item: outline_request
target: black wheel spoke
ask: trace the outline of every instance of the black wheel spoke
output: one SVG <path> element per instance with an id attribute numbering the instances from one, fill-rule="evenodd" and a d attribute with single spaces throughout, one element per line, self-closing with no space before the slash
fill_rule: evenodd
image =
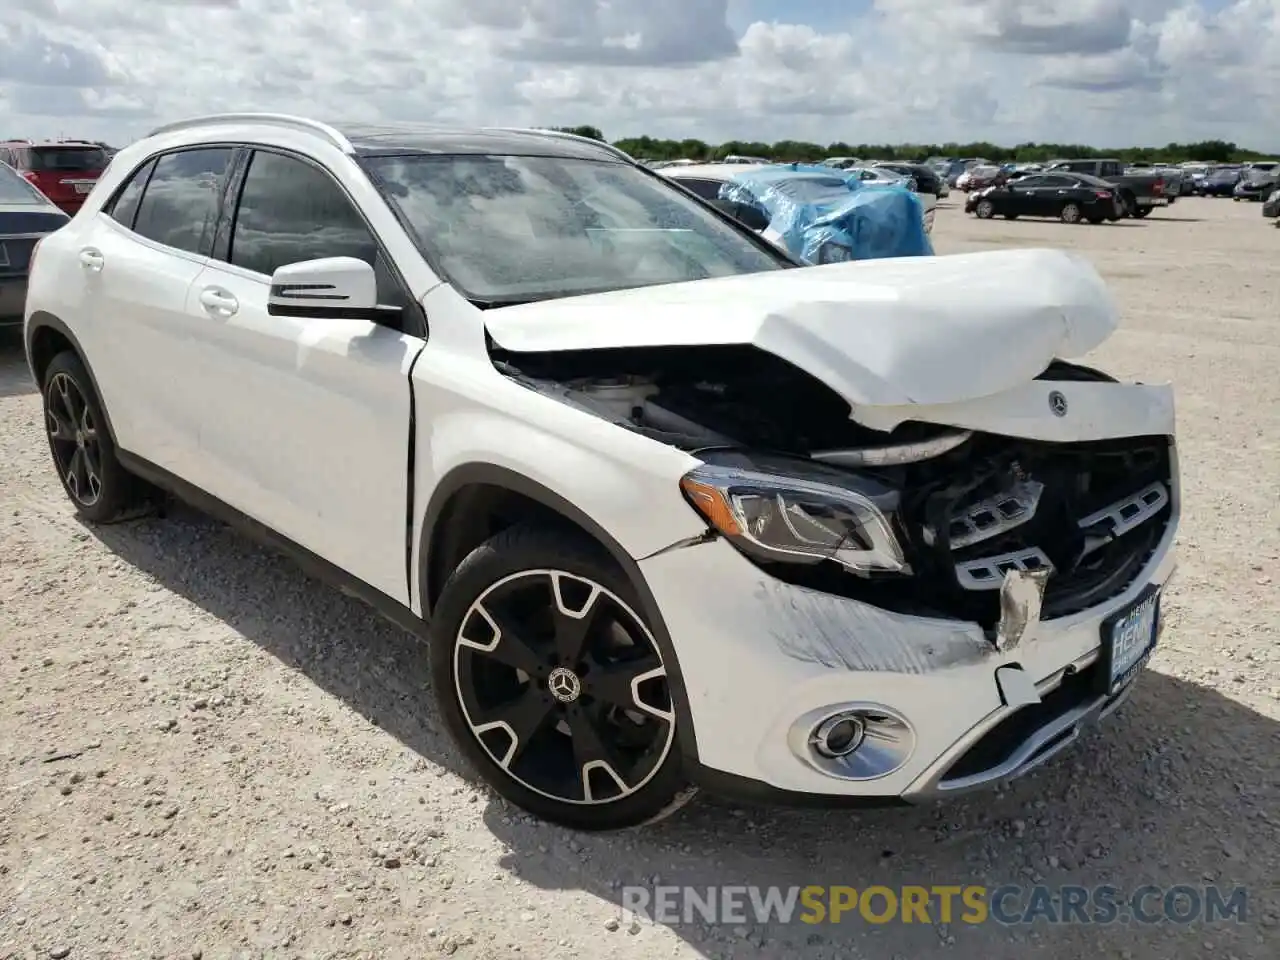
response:
<path id="1" fill-rule="evenodd" d="M 73 494 L 79 499 L 88 495 L 88 486 L 84 461 L 84 450 L 77 448 L 73 454 L 67 466 L 66 477 L 67 483 L 72 489 Z"/>
<path id="2" fill-rule="evenodd" d="M 600 589 L 593 584 L 586 585 L 562 575 L 554 575 L 553 580 L 555 645 L 558 658 L 562 664 L 575 664 L 581 659 L 596 618 L 599 607 Z M 571 590 L 569 585 L 586 586 L 586 590 Z M 579 593 L 585 593 L 585 599 L 578 597 Z M 575 608 L 576 603 L 582 604 Z"/>
<path id="3" fill-rule="evenodd" d="M 474 728 L 479 736 L 491 729 L 501 728 L 512 740 L 501 760 L 503 767 L 509 767 L 516 762 L 529 746 L 546 727 L 554 712 L 554 700 L 539 686 L 531 683 L 515 699 L 487 710 L 478 718 Z"/>
<path id="4" fill-rule="evenodd" d="M 638 709 L 652 713 L 658 706 L 643 703 L 637 695 L 636 681 L 647 676 L 660 676 L 661 665 L 656 655 L 648 654 L 641 657 L 600 666 L 593 666 L 584 679 L 585 692 L 590 696 L 605 703 L 626 709 Z"/>
<path id="5" fill-rule="evenodd" d="M 591 779 L 593 772 L 599 771 L 614 780 L 620 790 L 624 792 L 630 789 L 627 777 L 630 765 L 609 743 L 608 734 L 602 734 L 597 721 L 590 711 L 583 709 L 569 711 L 568 718 L 574 756 L 582 786 L 584 799 L 589 801 L 593 798 Z"/>
<path id="6" fill-rule="evenodd" d="M 476 614 L 486 620 L 493 631 L 493 637 L 489 644 L 468 644 L 480 655 L 497 661 L 507 666 L 520 670 L 533 677 L 544 677 L 548 671 L 549 666 L 546 658 L 540 655 L 511 620 L 500 612 L 496 613 L 484 607 L 477 607 Z"/>
<path id="7" fill-rule="evenodd" d="M 51 404 L 48 411 L 49 429 L 49 434 L 52 439 L 60 441 L 75 442 L 75 432 L 69 420 L 62 414 L 55 410 Z"/>

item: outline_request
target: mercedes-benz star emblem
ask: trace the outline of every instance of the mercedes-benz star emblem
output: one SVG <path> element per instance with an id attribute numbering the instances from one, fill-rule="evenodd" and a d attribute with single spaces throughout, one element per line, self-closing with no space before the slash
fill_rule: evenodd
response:
<path id="1" fill-rule="evenodd" d="M 1049 407 L 1055 416 L 1062 417 L 1066 415 L 1068 408 L 1068 403 L 1065 396 L 1062 392 L 1054 390 L 1048 396 Z"/>
<path id="2" fill-rule="evenodd" d="M 551 673 L 548 680 L 548 687 L 554 697 L 562 703 L 570 703 L 576 701 L 581 693 L 581 681 L 573 672 L 563 667 L 557 667 Z"/>

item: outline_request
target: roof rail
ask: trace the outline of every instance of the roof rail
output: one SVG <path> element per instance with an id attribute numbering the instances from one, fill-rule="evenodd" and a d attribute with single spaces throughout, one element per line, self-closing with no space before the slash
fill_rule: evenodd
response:
<path id="1" fill-rule="evenodd" d="M 590 144 L 603 148 L 621 159 L 631 163 L 636 163 L 635 159 L 628 154 L 608 142 L 551 128 L 535 127 L 498 127 L 493 129 L 514 132 L 530 132 L 548 136 Z"/>
<path id="2" fill-rule="evenodd" d="M 202 126 L 233 123 L 252 123 L 293 128 L 321 136 L 334 146 L 347 153 L 353 153 L 354 149 L 348 139 L 336 128 L 324 123 L 306 118 L 287 114 L 246 112 L 205 115 L 190 118 L 163 125 L 147 133 L 148 137 L 170 132 Z"/>

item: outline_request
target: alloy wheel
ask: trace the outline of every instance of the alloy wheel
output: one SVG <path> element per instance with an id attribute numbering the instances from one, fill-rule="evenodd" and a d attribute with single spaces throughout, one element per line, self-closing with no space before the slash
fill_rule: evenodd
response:
<path id="1" fill-rule="evenodd" d="M 82 390 L 70 375 L 60 371 L 51 378 L 46 388 L 45 403 L 46 425 L 58 471 L 73 499 L 82 507 L 93 507 L 102 495 L 102 451 L 97 422 Z"/>
<path id="2" fill-rule="evenodd" d="M 596 805 L 612 803 L 638 792 L 661 768 L 674 742 L 675 714 L 666 672 L 656 642 L 638 615 L 619 596 L 590 579 L 563 571 L 544 569 L 517 572 L 490 585 L 469 607 L 455 639 L 453 662 L 456 691 L 466 723 L 488 757 L 510 777 L 531 791 L 563 803 Z"/>

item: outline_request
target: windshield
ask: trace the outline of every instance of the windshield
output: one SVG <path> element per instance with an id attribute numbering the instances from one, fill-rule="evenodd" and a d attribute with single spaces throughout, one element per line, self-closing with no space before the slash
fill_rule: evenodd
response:
<path id="1" fill-rule="evenodd" d="M 102 170 L 107 166 L 108 160 L 106 153 L 102 148 L 94 146 L 78 147 L 59 146 L 55 147 L 31 147 L 29 166 L 35 172 Z"/>
<path id="2" fill-rule="evenodd" d="M 426 257 L 461 294 L 485 306 L 781 269 L 791 264 L 656 176 L 624 163 L 556 157 L 502 156 L 426 156 L 367 157 L 365 163 L 410 228 Z"/>
<path id="3" fill-rule="evenodd" d="M 19 204 L 44 205 L 46 201 L 41 193 L 10 167 L 0 162 L 0 204 Z"/>

